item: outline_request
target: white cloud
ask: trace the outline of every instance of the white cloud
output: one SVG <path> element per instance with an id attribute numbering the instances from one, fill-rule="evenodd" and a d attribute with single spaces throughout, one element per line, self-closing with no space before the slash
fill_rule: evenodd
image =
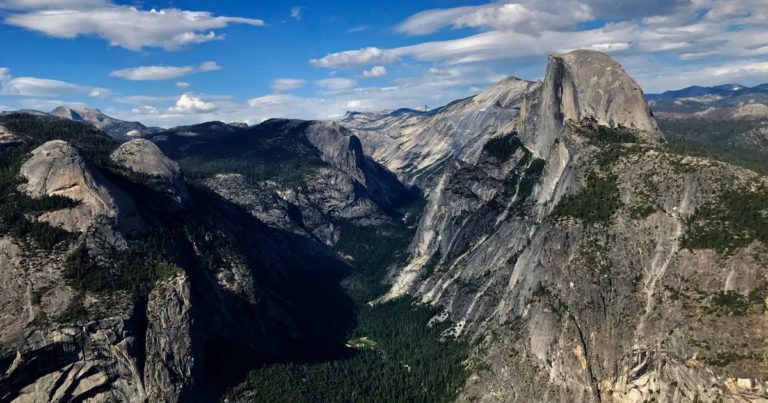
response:
<path id="1" fill-rule="evenodd" d="M 32 9 L 75 9 L 108 6 L 110 3 L 106 0 L 0 0 L 0 8 L 17 9 L 21 10 Z"/>
<path id="2" fill-rule="evenodd" d="M 139 107 L 135 107 L 131 109 L 131 112 L 135 114 L 142 114 L 155 115 L 159 114 L 159 110 L 156 107 L 148 105 L 147 105 Z"/>
<path id="3" fill-rule="evenodd" d="M 758 24 L 735 30 L 731 27 L 742 20 L 728 20 L 724 22 L 695 21 L 687 24 L 681 24 L 673 18 L 660 25 L 658 20 L 651 24 L 634 21 L 607 24 L 600 28 L 580 30 L 546 30 L 531 34 L 509 30 L 493 30 L 456 39 L 418 43 L 414 45 L 390 49 L 368 48 L 376 50 L 375 57 L 369 52 L 355 50 L 335 53 L 310 61 L 316 66 L 341 68 L 383 64 L 383 60 L 392 61 L 409 57 L 422 61 L 456 64 L 483 62 L 498 60 L 519 60 L 529 57 L 564 52 L 574 49 L 592 49 L 615 53 L 670 53 L 682 60 L 699 60 L 722 61 L 717 57 L 768 57 L 768 24 Z"/>
<path id="4" fill-rule="evenodd" d="M 142 96 L 121 97 L 115 100 L 132 106 L 122 112 L 116 112 L 113 116 L 127 120 L 138 120 L 148 125 L 165 127 L 217 120 L 228 122 L 236 121 L 254 123 L 276 117 L 308 119 L 330 119 L 339 118 L 348 110 L 370 111 L 405 107 L 420 108 L 425 105 L 436 107 L 473 94 L 506 76 L 487 66 L 462 65 L 441 68 L 409 78 L 398 78 L 392 85 L 371 87 L 357 87 L 331 91 L 323 90 L 315 96 L 301 96 L 285 93 L 270 94 L 243 101 L 220 95 L 187 94 L 207 103 L 215 103 L 216 109 L 208 111 L 198 111 L 182 112 L 176 109 L 177 98 Z M 152 114 L 151 109 L 143 110 L 146 105 L 157 109 L 160 113 Z M 546 59 L 542 58 L 541 63 L 545 63 Z"/>
<path id="5" fill-rule="evenodd" d="M 323 79 L 315 82 L 317 86 L 323 89 L 331 91 L 341 90 L 348 89 L 354 87 L 357 83 L 355 79 L 336 77 L 331 78 Z"/>
<path id="6" fill-rule="evenodd" d="M 32 77 L 12 77 L 9 69 L 4 67 L 0 69 L 0 95 L 9 95 L 31 97 L 45 97 L 74 96 L 78 95 L 102 98 L 111 95 L 111 91 L 103 88 L 83 86 L 63 81 L 51 79 Z"/>
<path id="7" fill-rule="evenodd" d="M 316 67 L 335 68 L 353 68 L 366 65 L 377 64 L 383 64 L 395 62 L 400 58 L 389 50 L 384 50 L 374 47 L 369 47 L 358 50 L 353 50 L 329 54 L 319 59 L 311 59 L 309 63 Z"/>
<path id="8" fill-rule="evenodd" d="M 69 100 L 59 99 L 42 99 L 33 97 L 31 98 L 26 98 L 22 99 L 16 109 L 29 109 L 43 111 L 49 111 L 63 105 L 67 105 L 73 107 L 77 106 L 80 107 L 85 107 L 86 103 Z"/>
<path id="9" fill-rule="evenodd" d="M 216 62 L 210 61 L 206 61 L 197 66 L 145 66 L 111 71 L 110 76 L 122 78 L 135 81 L 164 80 L 171 79 L 199 72 L 208 72 L 220 70 L 221 68 Z"/>
<path id="10" fill-rule="evenodd" d="M 218 107 L 215 103 L 206 102 L 199 97 L 189 94 L 183 94 L 178 99 L 174 107 L 169 108 L 169 111 L 179 113 L 188 114 L 217 111 Z"/>
<path id="11" fill-rule="evenodd" d="M 306 84 L 306 80 L 302 79 L 288 78 L 279 78 L 274 80 L 271 84 L 271 88 L 276 91 L 282 92 L 286 91 L 290 91 L 301 88 Z"/>
<path id="12" fill-rule="evenodd" d="M 57 80 L 37 78 L 33 77 L 17 77 L 6 81 L 3 86 L 3 93 L 7 95 L 34 96 L 34 97 L 45 96 L 56 96 L 64 94 L 70 94 L 78 92 L 79 86 L 69 83 Z"/>
<path id="13" fill-rule="evenodd" d="M 594 17 L 589 6 L 575 0 L 558 0 L 541 2 L 526 1 L 507 1 L 492 3 L 487 5 L 428 10 L 411 16 L 397 27 L 397 31 L 413 35 L 429 34 L 447 26 L 454 28 L 484 28 L 508 30 L 514 30 L 522 32 L 536 32 L 547 29 L 571 27 L 578 23 L 592 20 Z"/>
<path id="14" fill-rule="evenodd" d="M 109 3 L 103 6 L 78 9 L 62 3 L 60 8 L 55 6 L 64 1 L 45 1 L 47 7 L 42 10 L 27 10 L 8 14 L 4 23 L 44 33 L 50 36 L 62 38 L 75 38 L 81 36 L 95 36 L 108 40 L 111 45 L 137 51 L 147 47 L 159 47 L 169 50 L 175 50 L 190 44 L 206 42 L 223 38 L 212 30 L 224 28 L 231 24 L 263 25 L 263 20 L 238 17 L 214 16 L 208 12 L 197 12 L 174 9 L 167 9 L 143 11 L 134 7 L 120 6 Z"/>
<path id="15" fill-rule="evenodd" d="M 301 20 L 302 16 L 302 12 L 304 8 L 305 7 L 300 6 L 296 6 L 291 8 L 290 17 L 297 20 Z"/>
<path id="16" fill-rule="evenodd" d="M 598 17 L 609 19 L 629 19 L 648 16 L 658 16 L 670 14 L 694 3 L 702 3 L 701 0 L 627 0 L 620 1 L 611 0 L 583 0 Z"/>
<path id="17" fill-rule="evenodd" d="M 362 32 L 368 30 L 370 27 L 366 25 L 360 25 L 362 26 L 357 26 L 346 30 L 346 33 L 353 33 Z"/>
<path id="18" fill-rule="evenodd" d="M 214 61 L 206 61 L 202 63 L 201 63 L 199 67 L 198 66 L 198 71 L 203 72 L 208 72 L 221 70 L 223 68 Z"/>
<path id="19" fill-rule="evenodd" d="M 182 89 L 187 89 L 191 87 L 191 84 L 187 82 L 180 81 L 175 84 L 177 88 Z"/>
<path id="20" fill-rule="evenodd" d="M 337 52 L 309 61 L 316 67 L 339 68 L 355 68 L 380 65 L 408 59 L 445 65 L 484 63 L 504 64 L 517 67 L 535 57 L 578 49 L 592 49 L 611 53 L 615 58 L 630 55 L 657 55 L 652 61 L 658 67 L 672 59 L 677 59 L 679 64 L 717 65 L 724 60 L 742 60 L 768 57 L 768 13 L 763 12 L 768 6 L 768 0 L 633 0 L 625 1 L 603 0 L 556 0 L 543 2 L 530 0 L 508 0 L 477 6 L 428 10 L 409 17 L 397 27 L 400 32 L 411 34 L 429 33 L 446 28 L 475 28 L 481 32 L 455 39 L 417 43 L 412 45 L 386 49 L 374 47 Z M 578 26 L 579 22 L 601 19 L 611 21 L 615 18 L 617 22 L 600 22 L 599 27 L 586 29 Z"/>
<path id="21" fill-rule="evenodd" d="M 154 96 L 134 95 L 132 96 L 126 96 L 115 98 L 114 101 L 125 104 L 134 105 L 157 104 L 171 102 L 175 102 L 178 98 L 174 96 L 164 96 L 162 97 Z"/>
<path id="22" fill-rule="evenodd" d="M 364 77 L 381 77 L 386 75 L 387 71 L 386 67 L 382 66 L 375 66 L 368 70 L 364 71 L 363 74 Z"/>

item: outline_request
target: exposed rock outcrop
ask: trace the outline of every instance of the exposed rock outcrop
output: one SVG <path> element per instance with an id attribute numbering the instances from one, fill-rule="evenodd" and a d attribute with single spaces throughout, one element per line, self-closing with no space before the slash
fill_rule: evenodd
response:
<path id="1" fill-rule="evenodd" d="M 152 134 L 162 130 L 158 128 L 149 128 L 139 122 L 130 122 L 117 119 L 106 115 L 98 109 L 94 109 L 82 107 L 75 107 L 61 106 L 54 109 L 50 114 L 65 119 L 88 123 L 105 132 L 115 139 L 121 141 Z"/>
<path id="2" fill-rule="evenodd" d="M 22 142 L 21 138 L 13 134 L 0 124 L 0 151 L 9 146 L 17 145 Z"/>
<path id="3" fill-rule="evenodd" d="M 393 173 L 364 154 L 361 142 L 352 132 L 333 122 L 272 119 L 261 124 L 243 129 L 227 125 L 208 124 L 203 127 L 185 127 L 182 132 L 167 132 L 168 139 L 158 144 L 171 155 L 193 156 L 197 160 L 215 168 L 204 181 L 207 186 L 226 199 L 243 207 L 264 222 L 292 232 L 317 238 L 327 245 L 333 245 L 338 241 L 344 224 L 366 226 L 383 224 L 392 220 L 393 210 L 399 205 L 415 196 L 415 191 L 402 184 Z M 260 173 L 267 170 L 273 173 L 268 177 Z M 187 132 L 200 133 L 189 137 Z M 265 160 L 271 165 L 265 169 Z"/>
<path id="4" fill-rule="evenodd" d="M 15 359 L 3 367 L 3 374 L 0 378 L 0 397 L 3 401 L 26 402 L 56 402 L 78 400 L 87 400 L 97 402 L 124 401 L 129 402 L 142 402 L 146 400 L 140 376 L 139 364 L 135 358 L 136 341 L 131 329 L 126 327 L 125 317 L 90 323 L 83 327 L 67 326 L 30 332 L 26 337 L 25 342 L 17 347 Z"/>
<path id="5" fill-rule="evenodd" d="M 307 139 L 320 151 L 325 161 L 342 171 L 364 186 L 371 197 L 376 203 L 385 208 L 394 205 L 409 195 L 409 190 L 389 171 L 365 155 L 360 139 L 347 129 L 334 122 L 324 121 L 312 123 L 306 130 Z"/>
<path id="6" fill-rule="evenodd" d="M 350 113 L 340 120 L 341 124 L 351 129 L 359 136 L 373 158 L 397 174 L 407 183 L 416 184 L 429 191 L 445 165 L 455 159 L 476 159 L 483 140 L 517 117 L 522 98 L 536 83 L 510 77 L 475 96 L 454 102 L 441 108 L 428 112 L 400 110 L 385 114 Z"/>
<path id="7" fill-rule="evenodd" d="M 547 75 L 545 79 L 545 86 L 556 85 L 551 90 L 560 101 L 559 110 L 546 111 L 555 115 L 562 114 L 562 119 L 579 122 L 586 118 L 595 118 L 599 124 L 611 127 L 622 126 L 638 130 L 640 134 L 653 141 L 658 141 L 662 139 L 661 133 L 651 115 L 650 110 L 640 87 L 623 69 L 619 64 L 603 53 L 585 50 L 578 50 L 566 54 L 550 56 Z"/>
<path id="8" fill-rule="evenodd" d="M 156 190 L 169 196 L 173 202 L 180 206 L 189 203 L 189 193 L 178 163 L 165 156 L 162 152 L 153 142 L 143 139 L 134 139 L 120 145 L 111 155 L 111 160 L 118 166 L 132 173 L 148 177 L 149 185 Z"/>
<path id="9" fill-rule="evenodd" d="M 200 356 L 199 352 L 193 350 L 193 328 L 195 324 L 191 311 L 192 307 L 190 283 L 186 275 L 180 274 L 169 279 L 157 286 L 150 295 L 147 303 L 146 358 L 146 365 L 144 369 L 144 382 L 148 400 L 154 402 L 167 402 L 193 400 L 190 395 L 192 382 L 195 374 L 195 358 Z"/>
<path id="10" fill-rule="evenodd" d="M 3 215 L 0 248 L 0 401 L 37 402 L 57 401 L 130 402 L 161 401 L 214 401 L 230 383 L 255 365 L 325 343 L 342 344 L 352 307 L 332 306 L 339 324 L 319 320 L 319 313 L 331 311 L 326 302 L 344 299 L 335 280 L 347 267 L 338 255 L 315 239 L 268 226 L 238 206 L 206 191 L 188 192 L 177 164 L 163 155 L 153 144 L 140 140 L 119 147 L 100 132 L 79 124 L 67 124 L 62 139 L 41 143 L 62 121 L 51 118 L 17 114 L 10 117 L 24 142 L 9 146 L 8 155 L 23 160 L 27 144 L 40 144 L 26 161 L 17 163 L 24 182 L 7 184 L 1 201 L 4 213 L 16 206 L 27 209 L 23 218 Z M 183 197 L 184 209 L 170 210 L 157 203 L 158 192 Z M 325 164 L 317 175 L 332 178 L 331 183 L 313 182 L 317 186 L 334 187 L 341 171 Z M 24 219 L 40 219 L 73 232 L 56 231 L 50 242 L 44 225 L 30 226 Z M 69 205 L 61 200 L 29 201 L 54 195 L 72 200 L 77 205 L 40 214 L 49 206 Z M 28 126 L 41 131 L 25 131 Z"/>
<path id="11" fill-rule="evenodd" d="M 21 174 L 27 181 L 22 187 L 23 191 L 31 197 L 52 196 L 62 196 L 80 203 L 75 207 L 43 214 L 39 219 L 68 230 L 84 232 L 96 224 L 115 225 L 125 234 L 142 228 L 142 222 L 130 197 L 107 181 L 97 169 L 83 159 L 74 147 L 62 140 L 51 140 L 32 151 L 32 157 L 21 166 Z"/>
<path id="12" fill-rule="evenodd" d="M 385 300 L 408 294 L 444 310 L 435 320 L 451 319 L 456 324 L 451 333 L 474 340 L 475 354 L 489 365 L 475 367 L 461 401 L 668 401 L 761 400 L 765 389 L 766 367 L 754 358 L 764 355 L 762 346 L 744 348 L 737 340 L 748 332 L 764 333 L 767 329 L 758 323 L 765 307 L 760 299 L 737 316 L 723 317 L 710 305 L 714 295 L 730 287 L 727 279 L 749 279 L 738 286 L 740 296 L 758 294 L 768 280 L 760 262 L 768 257 L 766 245 L 754 243 L 724 260 L 711 251 L 692 251 L 681 246 L 697 208 L 712 202 L 731 186 L 751 188 L 767 181 L 755 173 L 714 161 L 667 153 L 661 145 L 662 138 L 639 89 L 615 62 L 596 52 L 581 51 L 550 57 L 545 79 L 525 93 L 518 118 L 510 120 L 493 135 L 484 136 L 478 157 L 451 162 L 437 182 L 410 248 L 409 262 L 393 272 L 391 289 Z M 738 364 L 722 364 L 717 356 L 740 350 Z M 700 302 L 681 302 L 680 290 L 696 290 Z M 746 390 L 735 387 L 734 378 L 751 379 Z M 716 332 L 720 325 L 732 330 L 730 335 Z M 715 352 L 702 346 L 718 346 Z"/>

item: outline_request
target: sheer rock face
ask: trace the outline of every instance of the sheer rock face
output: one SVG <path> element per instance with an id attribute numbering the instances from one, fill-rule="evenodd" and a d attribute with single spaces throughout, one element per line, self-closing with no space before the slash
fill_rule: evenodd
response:
<path id="1" fill-rule="evenodd" d="M 292 139 L 285 148 L 293 147 L 302 141 L 308 141 L 306 152 L 318 155 L 323 162 L 312 169 L 300 183 L 287 182 L 280 179 L 257 181 L 236 173 L 219 173 L 206 179 L 206 185 L 224 198 L 238 204 L 266 223 L 293 232 L 318 238 L 327 245 L 335 245 L 340 235 L 340 221 L 346 221 L 363 226 L 383 224 L 392 219 L 389 214 L 394 207 L 413 196 L 413 191 L 398 180 L 396 175 L 364 154 L 361 142 L 352 132 L 336 123 L 327 121 L 278 120 L 266 122 L 278 136 Z M 211 141 L 227 143 L 226 133 Z M 208 157 L 202 152 L 200 158 Z"/>
<path id="2" fill-rule="evenodd" d="M 55 140 L 45 143 L 32 151 L 32 157 L 22 165 L 20 174 L 28 181 L 20 187 L 31 197 L 52 196 L 62 196 L 80 203 L 75 207 L 43 214 L 39 219 L 73 232 L 84 232 L 96 224 L 116 225 L 122 232 L 126 233 L 140 229 L 143 224 L 130 197 L 107 181 L 96 168 L 87 163 L 71 145 L 61 140 Z"/>
<path id="3" fill-rule="evenodd" d="M 56 324 L 56 319 L 62 316 L 74 298 L 75 292 L 66 285 L 61 268 L 63 257 L 56 253 L 44 254 L 39 251 L 33 254 L 26 252 L 12 238 L 1 238 L 0 243 L 0 362 L 0 401 L 29 402 L 69 401 L 81 399 L 97 402 L 123 401 L 140 402 L 145 400 L 139 368 L 141 364 L 136 357 L 136 333 L 131 320 L 131 307 L 125 302 L 127 295 L 118 295 L 98 301 L 86 301 L 94 306 L 102 302 L 112 307 L 108 318 L 97 320 L 84 325 Z"/>
<path id="4" fill-rule="evenodd" d="M 208 194 L 194 194 L 195 201 L 206 206 L 198 209 L 192 202 L 187 208 L 170 212 L 154 204 L 155 177 L 167 185 L 172 179 L 182 181 L 177 165 L 158 152 L 154 146 L 138 141 L 123 146 L 113 155 L 116 168 L 105 174 L 65 141 L 49 141 L 35 149 L 19 171 L 26 181 L 18 189 L 33 198 L 54 195 L 68 197 L 79 205 L 46 214 L 41 218 L 79 233 L 49 250 L 31 240 L 8 234 L 0 235 L 0 401 L 31 402 L 65 401 L 122 402 L 215 400 L 234 366 L 245 368 L 321 338 L 316 335 L 330 332 L 328 323 L 317 323 L 318 312 L 325 311 L 324 301 L 340 299 L 331 278 L 347 267 L 335 253 L 314 240 L 267 226 L 232 204 Z M 114 229 L 130 228 L 131 218 L 145 217 L 155 230 L 183 229 L 168 236 L 184 257 L 150 264 L 175 264 L 178 273 L 143 286 L 151 289 L 148 295 L 124 290 L 134 285 L 113 284 L 109 291 L 94 291 L 70 279 L 68 258 L 79 245 L 88 245 L 92 262 L 81 269 L 106 271 L 117 267 L 119 254 L 136 245 Z M 116 248 L 98 249 L 103 240 Z M 137 175 L 147 175 L 151 181 L 135 181 Z M 316 274 L 315 282 L 305 279 Z"/>
<path id="5" fill-rule="evenodd" d="M 374 159 L 399 175 L 407 183 L 417 184 L 427 190 L 439 175 L 440 168 L 455 158 L 470 160 L 477 157 L 484 139 L 496 132 L 504 125 L 517 117 L 522 98 L 536 83 L 510 77 L 477 95 L 429 112 L 402 110 L 386 114 L 368 114 L 354 113 L 348 114 L 339 122 L 354 131 L 361 139 Z"/>
<path id="6" fill-rule="evenodd" d="M 489 365 L 469 368 L 474 371 L 460 399 L 468 401 L 671 401 L 760 400 L 766 393 L 768 367 L 758 359 L 767 351 L 760 343 L 743 346 L 743 339 L 759 340 L 768 332 L 760 302 L 743 315 L 730 316 L 713 313 L 708 298 L 724 290 L 733 290 L 745 298 L 768 284 L 763 262 L 768 258 L 768 248 L 758 242 L 741 248 L 725 260 L 712 251 L 691 251 L 681 247 L 690 216 L 730 186 L 754 186 L 768 181 L 753 172 L 709 160 L 667 153 L 660 144 L 662 138 L 638 88 L 616 63 L 600 53 L 580 51 L 551 57 L 544 82 L 533 85 L 523 98 L 518 118 L 511 119 L 489 138 L 505 139 L 515 146 L 505 154 L 492 147 L 480 147 L 477 158 L 452 161 L 438 178 L 410 249 L 410 260 L 392 272 L 392 287 L 385 300 L 409 293 L 421 301 L 444 309 L 434 320 L 449 318 L 457 324 L 451 332 L 475 341 L 474 353 Z M 616 185 L 617 202 L 609 218 L 596 223 L 563 215 L 557 207 L 593 183 L 595 176 Z M 632 140 L 599 140 L 585 121 L 631 133 Z M 716 357 L 735 351 L 747 358 L 722 366 Z M 699 302 L 693 302 L 690 290 L 697 290 Z M 606 200 L 593 200 L 595 210 Z M 638 215 L 638 209 L 650 206 L 650 210 Z"/>
<path id="7" fill-rule="evenodd" d="M 193 350 L 192 334 L 193 330 L 192 302 L 189 279 L 184 275 L 178 275 L 159 284 L 150 295 L 147 306 L 146 361 L 144 376 L 144 383 L 147 389 L 146 393 L 149 401 L 176 401 L 190 398 L 182 395 L 191 391 L 191 383 L 194 378 L 195 358 L 200 355 Z"/>
<path id="8" fill-rule="evenodd" d="M 146 400 L 140 376 L 139 363 L 135 357 L 135 340 L 132 330 L 126 327 L 126 317 L 93 322 L 83 327 L 62 326 L 57 328 L 33 331 L 27 334 L 24 344 L 18 345 L 15 358 L 0 376 L 0 396 L 4 401 L 25 402 L 39 402 L 83 400 L 98 402 L 122 401 L 131 402 L 142 402 Z"/>
<path id="9" fill-rule="evenodd" d="M 122 144 L 115 150 L 111 156 L 112 161 L 118 166 L 130 172 L 148 176 L 150 184 L 153 188 L 169 196 L 173 202 L 180 206 L 189 203 L 189 194 L 178 163 L 165 156 L 162 152 L 153 142 L 143 139 L 135 139 Z"/>
<path id="10" fill-rule="evenodd" d="M 564 120 L 572 120 L 578 122 L 585 118 L 595 118 L 599 124 L 611 127 L 622 126 L 636 129 L 651 141 L 658 141 L 663 138 L 653 118 L 640 86 L 625 72 L 621 66 L 604 53 L 584 50 L 578 50 L 567 54 L 550 56 L 546 84 L 560 82 L 561 112 Z"/>
<path id="11" fill-rule="evenodd" d="M 307 138 L 321 153 L 325 161 L 342 171 L 364 186 L 374 201 L 385 208 L 394 204 L 408 194 L 408 189 L 399 182 L 396 176 L 365 155 L 360 139 L 347 129 L 333 122 L 324 121 L 311 124 L 306 131 Z"/>

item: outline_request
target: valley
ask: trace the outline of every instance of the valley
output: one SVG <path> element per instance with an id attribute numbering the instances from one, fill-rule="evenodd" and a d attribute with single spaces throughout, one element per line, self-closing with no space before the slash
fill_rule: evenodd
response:
<path id="1" fill-rule="evenodd" d="M 706 106 L 707 114 L 662 108 L 689 94 L 667 93 L 648 97 L 616 61 L 602 52 L 580 50 L 548 56 L 545 77 L 537 82 L 508 77 L 475 95 L 429 111 L 408 109 L 380 112 L 350 112 L 337 121 L 270 119 L 254 125 L 213 122 L 159 129 L 111 118 L 96 110 L 57 108 L 52 113 L 8 112 L 0 116 L 0 401 L 289 401 L 293 402 L 572 401 L 762 401 L 768 392 L 768 350 L 764 344 L 768 298 L 768 188 L 764 118 L 738 116 L 725 101 Z M 735 100 L 745 88 L 712 88 Z"/>

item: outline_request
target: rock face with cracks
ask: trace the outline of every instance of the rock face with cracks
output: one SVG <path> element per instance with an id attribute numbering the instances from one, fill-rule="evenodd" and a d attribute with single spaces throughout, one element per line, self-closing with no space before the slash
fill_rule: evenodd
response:
<path id="1" fill-rule="evenodd" d="M 127 194 L 107 181 L 99 171 L 81 157 L 77 150 L 65 141 L 55 140 L 44 143 L 32 152 L 32 157 L 22 165 L 20 174 L 27 182 L 21 186 L 24 192 L 32 197 L 51 196 L 63 196 L 79 203 L 76 207 L 44 214 L 39 219 L 71 231 L 84 231 L 99 223 L 110 223 L 118 225 L 126 232 L 140 229 L 142 225 L 133 202 Z"/>
<path id="2" fill-rule="evenodd" d="M 44 222 L 69 235 L 49 246 L 12 227 L 0 236 L 0 401 L 28 402 L 69 401 L 109 402 L 182 401 L 215 400 L 229 384 L 255 365 L 304 350 L 323 350 L 323 343 L 340 343 L 351 309 L 342 305 L 344 297 L 335 280 L 347 267 L 337 254 L 317 240 L 267 225 L 235 204 L 207 191 L 188 189 L 177 163 L 165 156 L 154 144 L 139 139 L 120 145 L 87 126 L 35 115 L 15 114 L 6 118 L 21 131 L 3 131 L 3 138 L 13 138 L 0 151 L 18 160 L 18 183 L 6 188 L 0 203 L 16 202 L 15 207 L 34 206 L 23 219 Z M 62 126 L 61 140 L 42 142 L 30 127 L 49 133 Z M 329 311 L 332 300 L 339 324 L 319 323 L 320 313 Z M 68 199 L 73 205 L 48 211 L 44 207 L 70 204 L 43 202 L 50 195 Z"/>
<path id="3" fill-rule="evenodd" d="M 429 201 L 410 249 L 410 259 L 391 273 L 392 286 L 384 300 L 407 294 L 443 310 L 434 320 L 453 320 L 452 333 L 473 340 L 475 359 L 470 365 L 472 374 L 459 400 L 471 401 L 762 401 L 766 397 L 768 374 L 763 343 L 743 342 L 762 340 L 768 329 L 765 324 L 768 249 L 763 238 L 753 233 L 726 250 L 706 243 L 701 231 L 713 222 L 700 211 L 741 211 L 738 202 L 757 203 L 768 179 L 748 170 L 702 158 L 688 157 L 668 152 L 639 88 L 620 66 L 603 53 L 580 51 L 550 57 L 544 82 L 529 84 L 519 103 L 519 114 L 482 139 L 477 156 L 456 159 L 446 166 L 429 193 Z M 722 210 L 725 202 L 733 210 Z"/>

